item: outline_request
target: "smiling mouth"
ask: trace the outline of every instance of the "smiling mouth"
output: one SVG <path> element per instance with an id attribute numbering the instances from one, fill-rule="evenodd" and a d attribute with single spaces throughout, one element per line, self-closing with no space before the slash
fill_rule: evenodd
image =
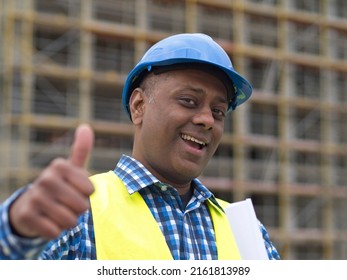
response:
<path id="1" fill-rule="evenodd" d="M 201 140 L 195 138 L 195 137 L 185 134 L 181 134 L 181 137 L 183 140 L 191 142 L 191 144 L 195 145 L 195 146 L 200 150 L 207 146 L 207 143 Z"/>

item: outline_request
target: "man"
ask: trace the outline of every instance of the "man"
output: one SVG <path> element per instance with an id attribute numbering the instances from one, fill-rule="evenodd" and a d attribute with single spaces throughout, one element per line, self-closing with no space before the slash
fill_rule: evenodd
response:
<path id="1" fill-rule="evenodd" d="M 89 177 L 83 167 L 93 147 L 93 132 L 87 124 L 77 127 L 75 138 L 69 159 L 55 159 L 32 184 L 16 193 L 0 207 L 0 258 L 5 259 L 41 258 L 46 259 L 239 259 L 240 255 L 223 210 L 226 203 L 218 199 L 197 179 L 216 150 L 221 140 L 226 114 L 248 99 L 252 91 L 251 85 L 233 69 L 231 62 L 224 50 L 208 36 L 203 34 L 179 34 L 167 38 L 152 46 L 130 73 L 124 86 L 122 103 L 135 127 L 132 157 L 123 155 L 114 170 Z M 278 253 L 271 242 L 264 227 L 260 224 L 268 254 L 270 259 L 279 259 Z"/>

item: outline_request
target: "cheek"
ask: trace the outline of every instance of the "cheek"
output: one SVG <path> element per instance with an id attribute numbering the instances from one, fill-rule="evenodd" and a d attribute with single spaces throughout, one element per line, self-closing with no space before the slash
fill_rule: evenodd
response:
<path id="1" fill-rule="evenodd" d="M 224 127 L 221 127 L 216 129 L 217 130 L 216 135 L 217 133 L 216 137 L 218 140 L 218 142 L 220 142 L 223 135 L 224 129 Z"/>
<path id="2" fill-rule="evenodd" d="M 152 103 L 147 104 L 145 119 L 148 123 L 147 125 L 157 126 L 156 128 L 159 130 L 163 130 L 168 129 L 174 126 L 180 122 L 180 118 L 182 118 L 184 114 L 180 114 L 177 107 L 176 109 L 172 104 L 167 102 L 165 103 L 159 98 L 153 100 Z"/>
<path id="3" fill-rule="evenodd" d="M 214 129 L 213 136 L 214 142 L 213 144 L 215 145 L 215 149 L 217 149 L 218 145 L 220 144 L 223 134 L 223 126 L 216 126 Z"/>
<path id="4" fill-rule="evenodd" d="M 170 137 L 171 134 L 172 136 L 173 129 L 170 125 L 170 121 L 168 121 L 167 115 L 159 116 L 161 115 L 155 114 L 151 114 L 143 118 L 142 133 L 146 135 L 147 140 L 154 144 L 155 142 L 156 144 L 157 145 L 161 145 L 167 142 Z"/>

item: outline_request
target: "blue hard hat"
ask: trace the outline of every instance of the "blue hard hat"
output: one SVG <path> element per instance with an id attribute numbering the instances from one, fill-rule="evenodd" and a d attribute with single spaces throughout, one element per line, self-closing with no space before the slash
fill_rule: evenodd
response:
<path id="1" fill-rule="evenodd" d="M 229 57 L 222 47 L 213 40 L 210 36 L 199 33 L 184 33 L 170 36 L 156 43 L 147 51 L 139 62 L 129 74 L 125 82 L 122 95 L 122 105 L 130 117 L 129 102 L 133 89 L 139 85 L 139 83 L 146 74 L 151 72 L 154 68 L 158 68 L 179 65 L 186 65 L 188 69 L 190 65 L 197 65 L 206 66 L 214 68 L 224 76 L 223 81 L 227 78 L 229 85 L 233 90 L 233 97 L 229 103 L 228 111 L 234 110 L 238 106 L 246 101 L 252 95 L 252 86 L 248 81 L 234 70 L 232 63 Z"/>

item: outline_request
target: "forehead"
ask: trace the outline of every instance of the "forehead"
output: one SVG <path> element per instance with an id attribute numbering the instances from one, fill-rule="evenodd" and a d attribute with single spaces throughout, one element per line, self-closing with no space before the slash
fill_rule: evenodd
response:
<path id="1" fill-rule="evenodd" d="M 151 69 L 154 74 L 158 74 L 172 71 L 177 70 L 196 70 L 205 72 L 210 74 L 218 79 L 224 84 L 227 89 L 228 90 L 233 87 L 233 82 L 232 82 L 230 77 L 221 69 L 215 66 L 209 64 L 203 63 L 198 63 L 192 62 L 194 63 L 181 63 L 169 65 L 159 66 L 155 66 Z"/>
<path id="2" fill-rule="evenodd" d="M 155 87 L 156 85 L 168 83 L 172 82 L 176 82 L 176 80 L 180 80 L 178 86 L 183 84 L 187 85 L 191 84 L 192 86 L 195 82 L 199 82 L 206 85 L 211 87 L 213 86 L 217 88 L 219 92 L 223 92 L 227 96 L 227 89 L 225 85 L 221 79 L 217 76 L 212 73 L 199 69 L 194 69 L 186 68 L 188 69 L 173 70 L 162 72 L 156 73 L 152 72 L 145 77 L 143 81 L 144 83 L 153 85 Z"/>
<path id="3" fill-rule="evenodd" d="M 156 76 L 160 76 L 164 79 L 164 73 L 176 74 L 181 72 L 185 73 L 190 72 L 194 72 L 193 70 L 206 73 L 206 78 L 208 74 L 218 80 L 223 84 L 226 91 L 226 97 L 229 105 L 233 102 L 234 94 L 235 96 L 233 83 L 230 77 L 222 70 L 212 65 L 199 63 L 189 63 L 191 64 L 183 63 L 179 64 L 170 65 L 162 66 L 156 66 L 152 68 L 151 72 Z"/>
<path id="4" fill-rule="evenodd" d="M 212 87 L 217 88 L 219 92 L 223 92 L 226 95 L 227 90 L 226 89 L 224 83 L 215 75 L 205 71 L 196 69 L 187 69 L 183 70 L 176 70 L 168 72 L 167 75 L 168 78 L 172 77 L 174 79 L 179 79 L 180 81 L 189 85 L 189 84 L 193 85 L 196 82 L 202 85 L 212 88 Z"/>
<path id="5" fill-rule="evenodd" d="M 227 100 L 228 95 L 227 90 L 224 85 L 222 81 L 215 76 L 210 73 L 204 71 L 192 69 L 188 69 L 183 71 L 173 71 L 168 74 L 170 75 L 178 81 L 177 88 L 188 89 L 200 94 L 209 95 L 216 97 L 223 102 L 228 103 Z"/>

